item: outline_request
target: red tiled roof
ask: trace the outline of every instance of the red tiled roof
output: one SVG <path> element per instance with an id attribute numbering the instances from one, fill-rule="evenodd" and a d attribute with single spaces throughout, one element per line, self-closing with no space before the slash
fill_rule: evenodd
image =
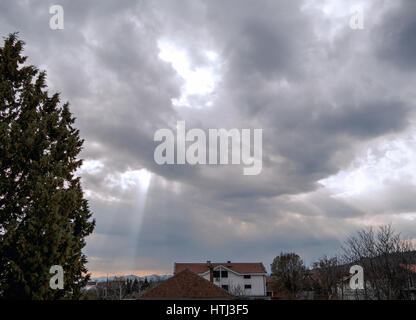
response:
<path id="1" fill-rule="evenodd" d="M 283 297 L 281 292 L 280 294 L 278 289 L 279 285 L 279 281 L 269 276 L 266 276 L 266 291 L 268 294 L 270 296 L 275 299 L 275 298 L 279 298 L 279 299 Z"/>
<path id="2" fill-rule="evenodd" d="M 402 263 L 402 266 L 412 272 L 416 273 L 416 266 L 415 264 L 409 265 L 403 265 Z"/>
<path id="3" fill-rule="evenodd" d="M 228 268 L 228 263 L 211 263 L 212 267 L 214 268 L 221 265 L 230 269 L 238 273 L 244 274 L 253 273 L 266 273 L 265 268 L 262 263 L 234 263 L 232 262 Z M 175 274 L 185 269 L 188 269 L 198 274 L 201 274 L 209 270 L 207 263 L 175 263 L 174 270 L 174 274 Z"/>
<path id="4" fill-rule="evenodd" d="M 164 281 L 154 288 L 146 292 L 139 297 L 142 299 L 231 299 L 232 297 L 228 292 L 218 287 L 207 280 L 187 269 L 185 269 Z"/>
<path id="5" fill-rule="evenodd" d="M 269 276 L 266 276 L 266 291 L 274 291 L 274 287 L 276 284 L 277 282 L 278 281 Z"/>

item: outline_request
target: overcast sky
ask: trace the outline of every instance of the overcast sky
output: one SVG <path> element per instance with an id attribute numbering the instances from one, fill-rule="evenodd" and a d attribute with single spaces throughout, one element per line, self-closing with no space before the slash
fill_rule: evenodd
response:
<path id="1" fill-rule="evenodd" d="M 337 253 L 345 238 L 357 229 L 390 222 L 405 237 L 416 238 L 416 131 L 415 125 L 416 67 L 416 1 L 412 0 L 324 0 L 244 1 L 238 0 L 182 1 L 54 1 L 0 0 L 0 34 L 4 36 L 19 30 L 29 62 L 47 71 L 50 91 L 60 91 L 63 99 L 69 101 L 85 144 L 81 156 L 85 161 L 79 173 L 96 222 L 95 232 L 87 239 L 88 268 L 94 275 L 172 273 L 174 262 L 235 261 L 262 261 L 267 268 L 279 252 L 295 251 L 308 264 L 323 255 Z M 186 128 L 254 128 L 263 128 L 263 170 L 259 176 L 244 176 L 240 165 L 205 166 L 179 165 L 157 165 L 154 160 L 154 132 L 161 128 L 174 128 L 179 120 L 186 120 Z M 64 10 L 64 30 L 51 30 L 49 6 L 60 4 Z M 364 11 L 364 29 L 352 30 L 349 22 L 357 5 Z"/>

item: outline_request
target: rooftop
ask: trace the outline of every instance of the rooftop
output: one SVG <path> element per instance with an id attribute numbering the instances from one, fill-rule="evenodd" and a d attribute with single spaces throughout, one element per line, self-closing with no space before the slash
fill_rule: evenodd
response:
<path id="1" fill-rule="evenodd" d="M 232 297 L 228 292 L 220 288 L 193 272 L 187 269 L 184 269 L 176 274 L 172 277 L 164 281 L 157 286 L 151 289 L 140 296 L 141 299 L 231 299 Z"/>
<path id="2" fill-rule="evenodd" d="M 209 261 L 205 263 L 175 263 L 174 268 L 174 274 L 178 273 L 185 269 L 189 269 L 195 273 L 200 274 L 207 272 L 209 269 L 208 265 L 210 264 L 214 269 L 219 266 L 223 266 L 238 273 L 243 274 L 252 274 L 257 273 L 262 274 L 267 273 L 265 267 L 261 262 L 247 263 L 235 263 L 230 261 L 221 263 L 210 263 Z"/>

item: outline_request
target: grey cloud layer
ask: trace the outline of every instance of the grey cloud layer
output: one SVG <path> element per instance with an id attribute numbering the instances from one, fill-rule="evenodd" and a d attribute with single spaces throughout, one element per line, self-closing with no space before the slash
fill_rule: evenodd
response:
<path id="1" fill-rule="evenodd" d="M 364 144 L 408 129 L 414 119 L 415 53 L 415 32 L 416 18 L 414 1 L 399 1 L 390 9 L 376 1 L 370 1 L 366 29 L 356 32 L 348 28 L 348 19 L 333 39 L 318 34 L 327 32 L 330 25 L 324 13 L 315 9 L 301 9 L 304 1 L 122 1 L 56 1 L 65 9 L 65 31 L 49 30 L 49 3 L 42 1 L 7 1 L 0 2 L 0 30 L 2 35 L 18 30 L 25 43 L 30 62 L 47 69 L 51 86 L 70 102 L 82 135 L 86 140 L 82 157 L 102 161 L 104 168 L 99 173 L 83 175 L 85 187 L 103 197 L 90 199 L 97 221 L 96 235 L 88 242 L 87 251 L 90 256 L 105 258 L 109 269 L 112 261 L 126 259 L 126 269 L 169 269 L 175 260 L 233 259 L 262 260 L 267 264 L 282 250 L 296 250 L 309 260 L 322 254 L 334 252 L 346 234 L 358 226 L 356 220 L 368 214 L 377 214 L 371 209 L 379 199 L 363 200 L 361 209 L 332 196 L 318 182 L 346 168 L 363 149 Z M 263 128 L 263 173 L 255 177 L 242 176 L 240 168 L 230 166 L 208 167 L 179 166 L 162 168 L 153 162 L 154 130 L 173 126 L 177 120 L 186 120 L 187 128 Z M 159 39 L 166 39 L 187 50 L 193 69 L 209 64 L 203 50 L 212 50 L 218 53 L 221 64 L 221 79 L 213 96 L 213 106 L 205 109 L 179 109 L 172 106 L 171 98 L 179 98 L 183 81 L 170 64 L 158 59 Z M 106 185 L 106 176 L 144 168 L 154 173 L 146 201 L 137 196 L 134 189 L 124 190 Z M 414 186 L 391 187 L 388 196 L 393 199 L 389 213 L 415 211 L 416 204 L 411 199 Z M 90 269 L 105 268 L 105 263 L 92 261 Z M 102 199 L 111 196 L 118 198 L 118 203 Z M 180 186 L 179 191 L 171 190 L 174 183 Z M 168 180 L 167 188 L 161 180 Z"/>

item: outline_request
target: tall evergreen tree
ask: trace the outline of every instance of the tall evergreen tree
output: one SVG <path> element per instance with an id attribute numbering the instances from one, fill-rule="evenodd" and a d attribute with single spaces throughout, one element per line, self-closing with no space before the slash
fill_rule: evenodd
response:
<path id="1" fill-rule="evenodd" d="M 138 280 L 136 279 L 138 278 L 134 279 L 134 280 L 132 284 L 132 289 L 131 289 L 133 293 L 136 293 L 140 291 L 140 285 Z"/>
<path id="2" fill-rule="evenodd" d="M 145 277 L 145 279 L 141 286 L 141 290 L 146 290 L 150 285 L 147 279 L 147 277 Z"/>
<path id="3" fill-rule="evenodd" d="M 24 65 L 26 57 L 22 55 L 24 44 L 15 34 L 11 34 L 4 40 L 4 46 L 0 48 L 0 295 L 7 298 L 42 299 L 77 298 L 80 294 L 80 290 L 87 282 L 89 278 L 85 265 L 87 260 L 82 250 L 86 243 L 84 238 L 93 232 L 95 223 L 83 194 L 79 177 L 73 175 L 83 162 L 77 158 L 83 144 L 78 131 L 73 126 L 75 119 L 70 112 L 68 103 L 61 105 L 59 94 L 49 95 L 45 81 L 47 75 L 35 67 Z M 52 265 L 61 265 L 64 271 L 64 290 L 51 290 L 49 283 L 51 276 L 49 270 Z"/>
<path id="4" fill-rule="evenodd" d="M 132 293 L 132 284 L 133 280 L 131 279 L 127 279 L 126 290 L 126 294 L 128 295 Z"/>

